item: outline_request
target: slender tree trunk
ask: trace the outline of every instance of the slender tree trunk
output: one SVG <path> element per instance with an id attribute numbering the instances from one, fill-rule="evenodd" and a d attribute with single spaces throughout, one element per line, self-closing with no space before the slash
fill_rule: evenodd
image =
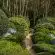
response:
<path id="1" fill-rule="evenodd" d="M 15 11 L 16 5 L 14 1 L 14 15 L 15 17 L 15 13 L 16 9 Z"/>
<path id="2" fill-rule="evenodd" d="M 21 4 L 22 0 L 20 0 L 20 16 L 21 14 L 21 7 L 22 9 Z"/>
<path id="3" fill-rule="evenodd" d="M 7 0 L 7 1 L 7 9 L 9 4 L 8 3 L 10 1 Z"/>
<path id="4" fill-rule="evenodd" d="M 10 4 L 10 0 L 9 1 L 9 9 L 8 9 L 10 13 L 11 11 L 10 7 L 11 8 Z"/>
<path id="5" fill-rule="evenodd" d="M 25 7 L 25 16 L 27 16 L 27 11 L 28 7 L 27 9 L 28 4 L 28 0 L 27 0 L 25 4 L 26 4 Z"/>
<path id="6" fill-rule="evenodd" d="M 16 0 L 16 14 L 18 17 L 18 0 Z"/>
<path id="7" fill-rule="evenodd" d="M 5 4 L 4 5 L 4 0 L 3 1 L 3 8 Z"/>
<path id="8" fill-rule="evenodd" d="M 46 9 L 45 16 L 47 19 L 47 15 L 48 11 L 47 13 L 48 7 L 47 8 L 47 3 L 46 1 L 45 7 Z"/>
<path id="9" fill-rule="evenodd" d="M 22 0 L 23 7 L 22 10 L 22 15 L 24 15 L 24 11 L 25 5 L 25 0 Z"/>

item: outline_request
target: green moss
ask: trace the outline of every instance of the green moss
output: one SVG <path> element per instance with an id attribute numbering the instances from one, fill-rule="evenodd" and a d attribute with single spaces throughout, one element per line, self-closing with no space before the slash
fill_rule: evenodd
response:
<path id="1" fill-rule="evenodd" d="M 9 41 L 5 40 L 0 40 L 0 55 L 29 55 L 29 53 L 24 47 L 23 49 L 21 45 L 14 42 Z"/>
<path id="2" fill-rule="evenodd" d="M 48 17 L 47 20 L 51 22 L 55 22 L 55 17 Z"/>
<path id="3" fill-rule="evenodd" d="M 16 32 L 15 36 L 17 40 L 22 40 L 29 32 L 30 23 L 28 19 L 28 18 L 20 16 L 16 16 L 18 17 L 13 17 L 9 18 L 10 23 L 9 21 L 9 27 L 11 28 L 15 28 L 17 30 L 17 34 Z"/>
<path id="4" fill-rule="evenodd" d="M 37 43 L 39 41 L 43 41 L 49 43 L 49 42 L 51 39 L 49 35 L 48 35 L 50 32 L 51 31 L 43 26 L 39 25 L 40 26 L 36 26 L 35 33 L 33 38 L 35 43 Z"/>
<path id="5" fill-rule="evenodd" d="M 55 53 L 55 46 L 54 48 L 55 45 L 50 44 L 50 41 L 54 40 L 52 38 L 52 36 L 50 36 L 51 34 L 55 35 L 55 24 L 54 26 L 55 20 L 54 22 L 55 19 L 54 18 L 50 18 L 48 17 L 45 22 L 43 19 L 44 22 L 40 22 L 37 24 L 36 24 L 33 37 L 34 43 L 37 44 L 35 48 L 34 48 L 36 51 L 36 53 L 38 48 L 39 51 L 37 52 L 46 52 L 46 51 L 51 53 Z"/>
<path id="6" fill-rule="evenodd" d="M 38 47 L 42 49 L 51 53 L 55 53 L 55 45 L 48 44 L 43 42 L 39 42 L 38 45 Z"/>
<path id="7" fill-rule="evenodd" d="M 55 35 L 55 30 L 51 30 L 51 33 Z"/>
<path id="8" fill-rule="evenodd" d="M 55 17 L 49 17 L 48 16 L 47 21 L 55 25 Z"/>

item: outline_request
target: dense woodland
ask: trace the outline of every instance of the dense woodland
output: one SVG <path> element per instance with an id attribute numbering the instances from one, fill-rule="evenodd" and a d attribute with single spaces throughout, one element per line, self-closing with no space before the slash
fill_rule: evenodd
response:
<path id="1" fill-rule="evenodd" d="M 0 0 L 0 55 L 55 55 L 55 0 Z"/>

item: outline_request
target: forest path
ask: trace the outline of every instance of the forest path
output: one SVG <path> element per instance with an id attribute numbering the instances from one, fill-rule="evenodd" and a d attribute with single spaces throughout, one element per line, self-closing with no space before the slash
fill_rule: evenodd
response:
<path id="1" fill-rule="evenodd" d="M 24 43 L 25 41 L 25 46 L 28 51 L 29 51 L 30 55 L 36 55 L 35 51 L 32 49 L 32 44 L 33 46 L 31 35 L 32 37 L 33 33 L 29 33 L 26 37 Z"/>

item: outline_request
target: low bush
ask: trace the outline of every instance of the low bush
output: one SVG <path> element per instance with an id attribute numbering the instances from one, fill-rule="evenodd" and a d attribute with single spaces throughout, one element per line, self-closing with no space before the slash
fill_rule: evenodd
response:
<path id="1" fill-rule="evenodd" d="M 55 53 L 55 45 L 48 44 L 44 42 L 38 42 L 36 45 L 36 49 L 38 47 L 43 50 L 44 53 L 45 51 L 51 53 Z M 38 45 L 37 46 L 37 44 L 38 44 Z"/>
<path id="2" fill-rule="evenodd" d="M 47 20 L 49 22 L 53 24 L 54 24 L 55 27 L 55 17 L 48 17 Z"/>
<path id="3" fill-rule="evenodd" d="M 46 29 L 44 25 L 38 25 L 40 26 L 36 26 L 34 36 L 33 38 L 35 43 L 40 42 L 38 41 L 43 41 L 47 43 L 50 43 L 48 42 L 52 39 L 51 38 L 49 35 L 50 31 L 46 26 Z"/>
<path id="4" fill-rule="evenodd" d="M 28 19 L 29 18 L 21 17 L 23 16 L 19 16 L 17 17 L 13 17 L 9 18 L 9 22 L 10 20 L 9 24 L 9 28 L 13 28 L 17 30 L 15 31 L 17 31 L 15 35 L 12 35 L 16 37 L 16 40 L 21 41 L 23 40 L 26 35 L 28 35 L 29 31 L 30 23 Z"/>
<path id="5" fill-rule="evenodd" d="M 7 31 L 8 27 L 8 22 L 9 24 L 8 18 L 4 12 L 2 12 L 4 11 L 0 9 L 0 35 L 1 35 Z"/>
<path id="6" fill-rule="evenodd" d="M 5 40 L 0 40 L 0 55 L 29 55 L 29 52 L 19 44 L 18 43 Z"/>
<path id="7" fill-rule="evenodd" d="M 34 43 L 35 44 L 37 44 L 35 48 L 34 46 L 35 51 L 36 49 L 36 53 L 38 48 L 39 51 L 37 52 L 47 52 L 54 53 L 55 55 L 54 51 L 55 53 L 55 47 L 53 46 L 55 46 L 54 42 L 55 44 L 54 36 L 55 38 L 55 29 L 54 22 L 55 24 L 54 20 L 55 20 L 54 18 L 49 18 L 47 19 L 43 22 L 41 24 L 40 20 L 39 23 L 36 24 L 33 37 Z M 50 44 L 50 42 L 51 42 L 51 43 Z"/>

